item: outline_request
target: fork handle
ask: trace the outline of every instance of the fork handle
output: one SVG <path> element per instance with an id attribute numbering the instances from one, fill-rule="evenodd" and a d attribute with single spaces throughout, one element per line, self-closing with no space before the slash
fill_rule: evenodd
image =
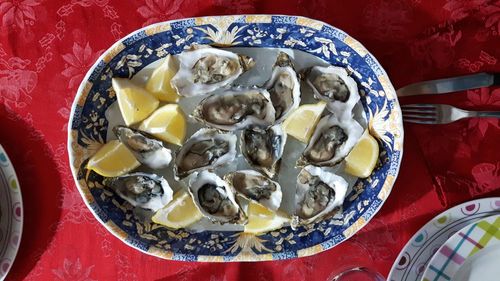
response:
<path id="1" fill-rule="evenodd" d="M 476 113 L 475 116 L 478 117 L 489 117 L 500 118 L 500 111 L 477 111 L 479 112 L 474 112 Z"/>
<path id="2" fill-rule="evenodd" d="M 500 73 L 496 73 L 492 74 L 494 78 L 493 83 L 493 85 L 498 86 L 500 86 Z"/>

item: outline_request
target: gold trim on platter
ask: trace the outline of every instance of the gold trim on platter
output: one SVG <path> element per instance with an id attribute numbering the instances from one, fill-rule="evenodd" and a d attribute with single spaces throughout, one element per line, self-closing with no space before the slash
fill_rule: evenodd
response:
<path id="1" fill-rule="evenodd" d="M 232 24 L 236 22 L 240 19 L 244 18 L 244 16 L 242 15 L 236 15 L 238 16 L 233 16 L 215 17 L 217 16 L 211 17 L 203 17 L 195 18 L 195 27 L 197 26 L 210 24 L 217 28 L 217 30 L 222 31 L 226 31 L 229 27 Z"/>
<path id="2" fill-rule="evenodd" d="M 202 256 L 198 256 L 197 261 L 206 262 L 224 262 L 224 257 L 222 256 L 212 256 L 200 255 Z"/>
<path id="3" fill-rule="evenodd" d="M 233 258 L 232 261 L 256 261 L 273 260 L 273 258 L 272 254 L 258 254 L 246 251 L 241 251 L 238 255 Z"/>
<path id="4" fill-rule="evenodd" d="M 296 23 L 296 24 L 312 28 L 317 30 L 321 30 L 322 29 L 324 25 L 322 22 L 315 20 L 303 17 L 298 17 Z"/>
<path id="5" fill-rule="evenodd" d="M 114 223 L 113 221 L 109 220 L 106 222 L 105 223 L 106 227 L 113 233 L 119 237 L 120 239 L 125 240 L 128 236 L 128 234 Z"/>
<path id="6" fill-rule="evenodd" d="M 361 57 L 365 57 L 368 53 L 367 49 L 359 42 L 350 36 L 348 34 L 344 40 L 345 45 L 346 44 L 359 54 Z"/>
<path id="7" fill-rule="evenodd" d="M 93 83 L 86 80 L 85 85 L 82 90 L 77 103 L 78 105 L 79 106 L 83 108 L 85 104 L 85 102 L 89 93 L 90 93 L 91 87 L 92 89 Z"/>
<path id="8" fill-rule="evenodd" d="M 348 228 L 343 232 L 343 234 L 346 238 L 346 240 L 353 235 L 364 226 L 367 222 L 363 217 L 361 217 Z"/>
<path id="9" fill-rule="evenodd" d="M 392 85 L 388 77 L 389 76 L 383 75 L 377 77 L 385 93 L 388 100 L 393 100 L 396 98 L 396 94 Z"/>
<path id="10" fill-rule="evenodd" d="M 319 243 L 318 245 L 312 246 L 308 248 L 302 249 L 297 251 L 297 256 L 300 257 L 308 256 L 316 254 L 321 252 L 325 250 L 323 248 Z"/>
<path id="11" fill-rule="evenodd" d="M 103 61 L 106 63 L 108 63 L 119 53 L 124 50 L 126 46 L 120 41 L 121 42 L 116 45 L 115 45 L 108 50 L 103 57 Z"/>
<path id="12" fill-rule="evenodd" d="M 386 181 L 384 183 L 378 195 L 378 198 L 383 201 L 389 196 L 391 190 L 395 180 L 395 177 L 392 175 L 387 175 Z"/>
<path id="13" fill-rule="evenodd" d="M 246 23 L 271 23 L 272 21 L 272 16 L 268 15 L 247 15 L 245 19 Z"/>
<path id="14" fill-rule="evenodd" d="M 147 252 L 152 255 L 165 259 L 167 259 L 171 260 L 173 257 L 173 252 L 155 247 L 153 246 L 151 246 L 148 250 Z"/>
<path id="15" fill-rule="evenodd" d="M 170 24 L 168 23 L 162 23 L 146 29 L 145 32 L 146 35 L 150 36 L 167 31 L 171 30 L 172 29 Z"/>
<path id="16" fill-rule="evenodd" d="M 80 179 L 79 181 L 78 179 L 79 185 L 79 187 L 78 187 L 85 198 L 88 204 L 92 204 L 94 202 L 94 198 L 89 189 L 84 179 Z"/>

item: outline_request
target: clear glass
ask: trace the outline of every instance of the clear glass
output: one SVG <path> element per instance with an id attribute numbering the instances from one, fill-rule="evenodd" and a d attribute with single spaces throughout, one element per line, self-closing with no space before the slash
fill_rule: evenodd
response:
<path id="1" fill-rule="evenodd" d="M 331 281 L 385 281 L 385 279 L 382 275 L 377 272 L 372 270 L 365 267 L 355 267 L 342 272 L 337 275 L 330 280 Z"/>

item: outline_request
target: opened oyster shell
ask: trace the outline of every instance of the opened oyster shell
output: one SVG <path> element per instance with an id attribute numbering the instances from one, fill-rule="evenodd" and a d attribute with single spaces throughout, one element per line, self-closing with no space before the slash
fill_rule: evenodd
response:
<path id="1" fill-rule="evenodd" d="M 193 112 L 192 117 L 198 121 L 212 127 L 228 131 L 239 130 L 251 125 L 262 126 L 266 127 L 271 125 L 275 120 L 275 111 L 269 96 L 268 90 L 251 87 L 253 88 L 238 87 L 225 90 L 219 93 L 214 94 L 202 100 Z"/>
<path id="2" fill-rule="evenodd" d="M 363 133 L 363 129 L 359 123 L 353 119 L 349 119 L 339 120 L 335 115 L 327 115 L 319 121 L 311 138 L 301 157 L 297 160 L 297 166 L 301 167 L 310 164 L 318 166 L 333 166 L 343 160 L 352 149 Z"/>
<path id="3" fill-rule="evenodd" d="M 308 69 L 305 73 L 307 82 L 313 90 L 315 97 L 319 99 L 327 102 L 327 108 L 333 113 L 341 119 L 347 119 L 352 118 L 352 111 L 355 105 L 360 99 L 358 88 L 354 79 L 350 77 L 345 69 L 341 67 L 331 66 L 325 67 L 315 66 Z"/>
<path id="4" fill-rule="evenodd" d="M 276 122 L 280 122 L 284 120 L 289 113 L 294 109 L 298 107 L 301 99 L 300 96 L 300 83 L 297 77 L 297 73 L 295 71 L 290 57 L 285 52 L 280 52 L 274 65 L 271 77 L 264 86 L 269 92 L 271 100 L 276 112 L 275 113 Z"/>
<path id="5" fill-rule="evenodd" d="M 224 176 L 224 180 L 239 194 L 245 198 L 252 200 L 274 211 L 279 208 L 282 200 L 282 193 L 280 185 L 257 171 L 251 170 L 242 170 L 230 173 Z"/>
<path id="6" fill-rule="evenodd" d="M 104 184 L 112 189 L 122 198 L 131 204 L 131 205 L 154 211 L 157 211 L 171 201 L 173 196 L 173 192 L 168 183 L 164 178 L 155 174 L 137 173 L 133 173 L 113 178 L 107 178 L 104 180 Z"/>
<path id="7" fill-rule="evenodd" d="M 275 125 L 275 126 L 265 129 L 258 127 L 252 127 L 242 131 L 240 139 L 240 149 L 247 162 L 253 167 L 260 170 L 270 177 L 273 177 L 279 171 L 281 160 L 286 142 L 287 137 L 280 125 Z"/>
<path id="8" fill-rule="evenodd" d="M 187 178 L 189 190 L 195 204 L 204 216 L 212 221 L 222 224 L 228 223 L 245 224 L 247 219 L 244 213 L 236 201 L 233 192 L 226 182 L 214 173 L 204 170 L 206 171 L 197 172 L 192 174 Z"/>
<path id="9" fill-rule="evenodd" d="M 178 91 L 179 95 L 187 97 L 200 95 L 204 95 L 215 90 L 228 85 L 236 79 L 244 72 L 253 67 L 255 63 L 253 59 L 247 56 L 237 54 L 227 51 L 206 46 L 182 52 L 178 55 L 179 69 L 172 79 L 171 82 L 172 87 Z"/>
<path id="10" fill-rule="evenodd" d="M 168 166 L 172 159 L 172 151 L 166 148 L 161 141 L 155 139 L 147 134 L 147 133 L 124 126 L 119 125 L 113 128 L 113 132 L 117 137 L 134 155 L 139 162 L 153 169 L 161 169 Z"/>
<path id="11" fill-rule="evenodd" d="M 237 138 L 235 135 L 228 133 L 222 133 L 221 131 L 214 129 L 208 129 L 204 128 L 199 130 L 189 138 L 176 155 L 174 170 L 177 177 L 181 178 L 186 176 L 190 173 L 203 169 L 212 169 L 216 167 L 227 163 L 233 161 L 236 155 L 236 144 Z"/>
<path id="12" fill-rule="evenodd" d="M 302 169 L 297 178 L 297 186 L 295 198 L 295 214 L 291 221 L 292 229 L 301 224 L 307 224 L 318 221 L 319 219 L 324 218 L 332 212 L 336 208 L 342 205 L 346 195 L 348 184 L 343 178 L 323 168 L 309 165 Z"/>

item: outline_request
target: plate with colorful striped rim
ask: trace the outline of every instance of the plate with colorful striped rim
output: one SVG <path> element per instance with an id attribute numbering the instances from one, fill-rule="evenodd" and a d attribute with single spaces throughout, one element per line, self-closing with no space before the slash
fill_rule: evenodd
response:
<path id="1" fill-rule="evenodd" d="M 493 215 L 500 214 L 500 197 L 494 197 L 474 200 L 458 205 L 443 212 L 435 217 L 420 229 L 409 241 L 402 250 L 394 263 L 389 275 L 388 280 L 393 281 L 410 281 L 421 280 L 427 265 L 432 257 L 445 242 L 453 235 L 463 228 L 482 219 Z"/>
<path id="2" fill-rule="evenodd" d="M 456 233 L 445 242 L 431 259 L 423 275 L 423 281 L 447 281 L 455 278 L 457 273 L 465 262 L 481 256 L 495 254 L 497 263 L 499 258 L 497 249 L 500 244 L 500 214 L 482 219 L 467 226 Z M 495 251 L 491 251 L 493 248 Z"/>
<path id="3" fill-rule="evenodd" d="M 23 222 L 23 208 L 20 187 L 16 174 L 11 162 L 2 146 L 0 144 L 0 280 L 5 279 L 9 271 L 17 253 L 20 244 Z"/>

